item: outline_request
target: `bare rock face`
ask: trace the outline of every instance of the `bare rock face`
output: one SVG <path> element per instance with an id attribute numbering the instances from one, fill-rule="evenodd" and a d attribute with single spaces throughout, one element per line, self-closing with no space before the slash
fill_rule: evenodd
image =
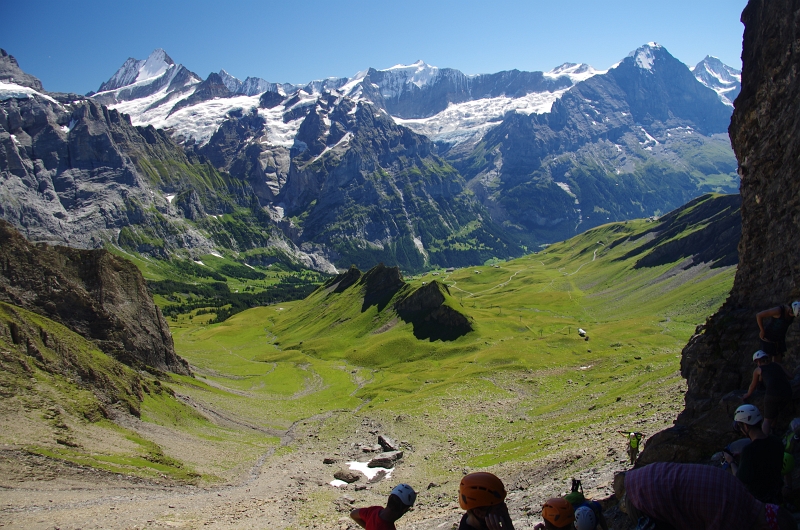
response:
<path id="1" fill-rule="evenodd" d="M 708 457 L 733 437 L 730 424 L 735 403 L 720 398 L 732 391 L 746 388 L 752 376 L 752 353 L 760 348 L 755 315 L 758 311 L 800 298 L 800 178 L 800 105 L 800 49 L 796 45 L 800 32 L 796 23 L 800 16 L 800 4 L 787 0 L 751 0 L 741 15 L 744 25 L 742 91 L 737 99 L 729 133 L 738 160 L 741 179 L 742 236 L 739 245 L 739 264 L 731 294 L 723 306 L 699 328 L 683 351 L 681 370 L 688 383 L 685 406 L 674 427 L 655 435 L 647 445 L 639 460 L 639 464 L 662 460 L 695 461 Z M 800 363 L 800 335 L 795 324 L 787 336 L 788 352 L 785 361 L 787 369 L 794 370 Z"/>
<path id="2" fill-rule="evenodd" d="M 7 222 L 0 220 L 0 300 L 40 314 L 64 325 L 79 334 L 95 342 L 101 350 L 128 365 L 139 367 L 148 367 L 190 375 L 188 364 L 175 353 L 172 337 L 167 324 L 148 292 L 142 275 L 133 264 L 104 250 L 82 250 L 42 244 L 31 245 Z"/>

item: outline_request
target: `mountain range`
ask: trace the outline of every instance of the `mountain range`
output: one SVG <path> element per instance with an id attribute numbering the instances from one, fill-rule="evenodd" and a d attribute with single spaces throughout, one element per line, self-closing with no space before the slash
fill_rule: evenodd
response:
<path id="1" fill-rule="evenodd" d="M 28 238 L 88 247 L 111 243 L 139 252 L 159 256 L 231 251 L 252 265 L 288 260 L 331 272 L 354 263 L 364 268 L 382 261 L 412 271 L 429 267 L 478 263 L 493 257 L 510 257 L 609 221 L 662 214 L 707 191 L 733 192 L 739 187 L 735 161 L 726 132 L 739 82 L 737 71 L 709 56 L 691 70 L 656 43 L 649 43 L 604 72 L 583 64 L 566 64 L 547 72 L 508 71 L 475 76 L 418 62 L 382 70 L 367 69 L 350 78 L 333 78 L 296 85 L 249 77 L 242 82 L 223 70 L 201 78 L 157 49 L 145 60 L 130 59 L 94 93 L 84 96 L 49 94 L 4 51 L 0 63 L 0 141 L 6 148 L 0 155 L 0 216 L 18 226 Z"/>

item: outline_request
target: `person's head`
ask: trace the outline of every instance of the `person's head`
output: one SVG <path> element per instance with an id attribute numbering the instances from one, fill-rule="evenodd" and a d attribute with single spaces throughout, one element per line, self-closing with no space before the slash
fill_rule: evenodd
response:
<path id="1" fill-rule="evenodd" d="M 504 501 L 506 497 L 506 493 L 503 483 L 497 476 L 487 472 L 477 472 L 463 476 L 459 486 L 459 504 L 462 509 L 466 510 L 471 517 L 482 524 L 488 515 L 496 512 L 504 514 L 507 510 Z"/>
<path id="2" fill-rule="evenodd" d="M 762 350 L 759 350 L 753 354 L 753 361 L 760 366 L 761 366 L 770 362 L 770 358 L 768 354 Z"/>
<path id="3" fill-rule="evenodd" d="M 795 317 L 800 316 L 800 301 L 794 301 L 791 305 L 792 312 Z"/>
<path id="4" fill-rule="evenodd" d="M 552 498 L 544 503 L 542 510 L 542 515 L 547 529 L 554 528 L 561 529 L 574 528 L 573 523 L 575 520 L 575 512 L 571 504 L 565 498 Z"/>
<path id="5" fill-rule="evenodd" d="M 388 498 L 386 508 L 391 514 L 392 521 L 396 520 L 403 516 L 414 504 L 416 497 L 416 493 L 410 485 L 406 484 L 399 484 L 393 489 Z"/>
<path id="6" fill-rule="evenodd" d="M 763 417 L 758 408 L 753 405 L 747 404 L 737 408 L 734 415 L 734 430 L 740 432 L 749 437 L 751 432 L 762 430 Z"/>
<path id="7" fill-rule="evenodd" d="M 581 506 L 575 510 L 575 519 L 574 523 L 576 530 L 596 530 L 597 520 L 595 513 L 589 506 Z"/>

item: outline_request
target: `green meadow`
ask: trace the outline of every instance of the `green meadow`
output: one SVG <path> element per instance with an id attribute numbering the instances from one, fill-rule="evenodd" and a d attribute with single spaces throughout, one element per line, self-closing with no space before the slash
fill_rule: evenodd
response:
<path id="1" fill-rule="evenodd" d="M 658 222 L 640 220 L 605 225 L 522 258 L 451 271 L 437 270 L 405 279 L 412 290 L 433 281 L 447 286 L 446 304 L 470 318 L 474 330 L 452 341 L 416 339 L 413 324 L 402 321 L 389 303 L 366 306 L 360 283 L 337 293 L 334 285 L 320 287 L 306 299 L 250 309 L 215 325 L 198 318 L 171 323 L 177 352 L 192 364 L 196 378 L 173 378 L 170 388 L 200 404 L 222 410 L 239 422 L 279 437 L 293 425 L 316 423 L 320 447 L 338 448 L 343 439 L 352 439 L 362 419 L 377 421 L 386 432 L 413 447 L 418 474 L 434 480 L 464 467 L 538 465 L 556 458 L 566 474 L 608 460 L 617 430 L 634 428 L 650 435 L 668 425 L 682 407 L 684 383 L 678 374 L 681 350 L 696 328 L 724 301 L 731 287 L 736 268 L 687 263 L 683 258 L 654 267 L 636 267 L 637 261 L 649 251 L 647 231 L 658 230 Z M 671 237 L 676 241 L 706 227 L 702 221 Z"/>

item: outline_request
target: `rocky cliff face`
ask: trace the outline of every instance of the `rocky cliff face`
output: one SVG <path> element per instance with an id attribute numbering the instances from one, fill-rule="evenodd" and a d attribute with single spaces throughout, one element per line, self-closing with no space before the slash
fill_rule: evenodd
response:
<path id="1" fill-rule="evenodd" d="M 155 305 L 139 270 L 131 263 L 103 250 L 80 250 L 65 247 L 29 244 L 8 222 L 0 220 L 0 300 L 40 314 L 64 325 L 73 331 L 95 342 L 102 351 L 129 365 L 137 367 L 149 367 L 182 374 L 190 374 L 188 364 L 175 353 L 171 333 L 160 311 Z"/>
<path id="2" fill-rule="evenodd" d="M 735 102 L 735 110 L 729 132 L 740 167 L 742 207 L 742 235 L 739 247 L 739 264 L 732 291 L 727 301 L 698 331 L 683 351 L 681 370 L 688 383 L 685 408 L 672 428 L 653 437 L 640 458 L 640 463 L 662 460 L 695 461 L 707 457 L 722 446 L 729 437 L 732 412 L 740 401 L 720 399 L 729 392 L 746 388 L 753 374 L 752 353 L 760 348 L 755 315 L 758 311 L 800 298 L 800 182 L 796 177 L 800 171 L 800 109 L 797 104 L 800 99 L 800 50 L 797 46 L 800 3 L 788 0 L 751 0 L 741 15 L 744 24 L 742 90 Z M 785 365 L 791 370 L 798 368 L 800 335 L 795 325 L 787 336 L 788 352 Z"/>

